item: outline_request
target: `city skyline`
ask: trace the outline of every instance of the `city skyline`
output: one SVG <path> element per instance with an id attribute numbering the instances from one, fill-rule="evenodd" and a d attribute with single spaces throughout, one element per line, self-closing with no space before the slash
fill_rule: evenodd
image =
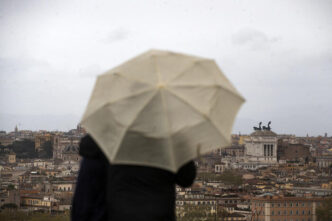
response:
<path id="1" fill-rule="evenodd" d="M 247 101 L 240 110 L 232 133 L 250 133 L 260 120 L 265 124 L 272 120 L 272 129 L 279 133 L 290 133 L 303 136 L 328 134 L 332 134 L 332 88 L 331 62 L 332 58 L 332 36 L 331 13 L 332 5 L 330 1 L 321 0 L 314 3 L 307 1 L 278 2 L 272 1 L 231 2 L 227 1 L 171 1 L 163 2 L 147 1 L 138 3 L 126 1 L 116 2 L 108 1 L 97 3 L 59 1 L 46 3 L 36 0 L 27 2 L 0 0 L 0 129 L 9 131 L 16 125 L 23 129 L 68 130 L 79 122 L 86 106 L 97 75 L 151 48 L 171 50 L 215 59 L 222 70 Z"/>
<path id="2" fill-rule="evenodd" d="M 6 133 L 10 133 L 15 132 L 16 128 L 19 131 L 26 131 L 37 132 L 42 131 L 51 132 L 67 132 L 71 130 L 76 129 L 80 124 L 81 123 L 72 124 L 67 122 L 68 127 L 64 128 L 51 128 L 50 125 L 43 127 L 37 128 L 39 127 L 31 128 L 25 127 L 21 127 L 22 125 L 21 124 L 17 124 L 11 125 L 15 127 L 9 127 L 9 129 L 8 130 L 0 128 L 0 131 L 5 131 Z M 269 122 L 260 122 L 256 124 L 253 124 L 253 127 L 249 127 L 248 132 L 242 131 L 244 132 L 238 131 L 239 132 L 233 130 L 232 135 L 245 135 L 243 136 L 249 135 L 255 132 L 257 130 L 253 128 L 260 125 L 258 124 L 261 123 L 262 130 L 264 130 L 263 127 L 267 126 Z M 290 132 L 285 132 L 287 133 L 279 133 L 277 134 L 286 135 L 293 135 L 297 137 L 307 137 L 305 136 L 313 137 L 317 137 L 321 136 L 328 137 L 332 137 L 328 132 L 327 132 L 320 134 L 310 134 L 308 133 L 304 135 L 301 135 Z M 55 118 L 54 120 L 53 118 L 53 122 L 59 120 Z M 279 132 L 275 130 L 274 130 L 270 129 L 273 131 Z M 31 122 L 33 122 L 33 119 L 31 119 Z"/>
<path id="3" fill-rule="evenodd" d="M 278 134 L 270 130 L 270 125 L 261 125 L 254 128 L 255 132 L 247 136 L 233 135 L 231 145 L 224 148 L 218 148 L 213 151 L 195 158 L 196 177 L 192 185 L 186 187 L 176 186 L 175 212 L 178 221 L 199 220 L 206 218 L 232 220 L 236 219 L 244 221 L 255 220 L 330 220 L 332 188 L 332 137 L 298 137 L 291 135 Z M 69 220 L 69 216 L 72 205 L 72 198 L 79 183 L 77 179 L 82 158 L 78 150 L 84 145 L 80 140 L 86 138 L 85 130 L 78 125 L 76 129 L 66 132 L 50 133 L 43 131 L 34 132 L 28 131 L 20 131 L 17 127 L 13 133 L 0 133 L 0 191 L 0 204 L 1 208 L 0 217 L 6 220 L 17 220 L 17 213 L 22 215 L 28 211 L 34 211 L 34 217 L 47 217 L 62 216 L 60 220 Z M 36 210 L 44 212 L 39 214 Z"/>

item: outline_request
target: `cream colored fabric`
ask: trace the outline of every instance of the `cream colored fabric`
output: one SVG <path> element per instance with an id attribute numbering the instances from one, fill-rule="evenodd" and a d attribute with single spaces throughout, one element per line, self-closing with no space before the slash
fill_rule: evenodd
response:
<path id="1" fill-rule="evenodd" d="M 81 123 L 96 141 L 112 164 L 130 164 L 151 166 L 165 169 L 175 172 L 185 163 L 197 157 L 198 152 L 202 154 L 230 144 L 230 137 L 233 123 L 236 115 L 244 100 L 219 69 L 213 60 L 196 57 L 165 51 L 151 50 L 130 60 L 98 77 L 89 102 L 83 117 Z"/>

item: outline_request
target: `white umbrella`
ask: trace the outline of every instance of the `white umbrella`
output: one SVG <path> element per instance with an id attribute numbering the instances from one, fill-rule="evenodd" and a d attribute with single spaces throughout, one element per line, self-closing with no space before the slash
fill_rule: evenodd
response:
<path id="1" fill-rule="evenodd" d="M 151 50 L 134 58 L 98 77 L 92 94 L 81 123 L 98 144 L 106 156 L 112 164 L 127 164 L 151 166 L 161 168 L 175 172 L 185 163 L 197 157 L 199 151 L 202 154 L 230 144 L 230 136 L 235 117 L 244 100 L 220 70 L 213 60 L 165 51 Z"/>

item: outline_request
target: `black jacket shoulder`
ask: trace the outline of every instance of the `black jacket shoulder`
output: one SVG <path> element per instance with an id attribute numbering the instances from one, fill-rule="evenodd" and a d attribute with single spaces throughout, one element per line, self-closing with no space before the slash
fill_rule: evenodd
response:
<path id="1" fill-rule="evenodd" d="M 104 154 L 103 153 L 100 149 L 99 147 L 90 135 L 86 135 L 81 139 L 79 147 L 79 153 L 82 157 L 95 159 L 98 158 L 105 158 Z"/>

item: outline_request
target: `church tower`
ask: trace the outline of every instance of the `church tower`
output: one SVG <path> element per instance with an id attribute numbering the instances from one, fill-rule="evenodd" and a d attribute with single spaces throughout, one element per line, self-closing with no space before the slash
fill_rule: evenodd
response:
<path id="1" fill-rule="evenodd" d="M 18 126 L 16 124 L 14 131 L 15 141 L 17 137 L 18 139 Z"/>

